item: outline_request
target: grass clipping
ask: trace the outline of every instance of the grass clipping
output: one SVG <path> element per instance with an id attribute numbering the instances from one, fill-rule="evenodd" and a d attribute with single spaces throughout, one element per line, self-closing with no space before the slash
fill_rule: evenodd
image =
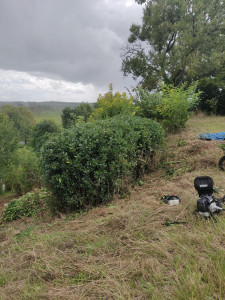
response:
<path id="1" fill-rule="evenodd" d="M 223 154 L 215 142 L 198 141 L 195 133 L 204 133 L 211 122 L 212 126 L 223 120 L 221 118 L 203 117 L 195 117 L 190 120 L 186 129 L 178 134 L 168 137 L 168 147 L 164 153 L 166 163 L 143 179 L 144 185 L 135 187 L 128 198 L 115 200 L 106 206 L 95 208 L 86 213 L 67 216 L 44 223 L 18 220 L 1 227 L 0 234 L 0 287 L 1 299 L 132 299 L 225 299 L 225 293 L 225 226 L 225 217 L 223 213 L 215 219 L 206 220 L 193 213 L 196 206 L 197 194 L 194 189 L 193 181 L 196 176 L 207 175 L 212 177 L 222 196 L 225 176 L 217 167 L 217 162 Z M 182 199 L 181 205 L 169 206 L 160 201 L 162 195 L 174 193 Z M 167 165 L 174 170 L 168 174 Z M 178 225 L 175 221 L 183 223 Z"/>

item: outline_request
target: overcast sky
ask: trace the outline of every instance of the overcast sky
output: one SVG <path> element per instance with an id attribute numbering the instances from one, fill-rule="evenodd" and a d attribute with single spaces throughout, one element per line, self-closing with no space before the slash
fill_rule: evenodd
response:
<path id="1" fill-rule="evenodd" d="M 136 4 L 134 0 L 0 0 L 0 100 L 23 101 L 75 101 L 96 102 L 99 93 L 107 92 L 109 83 L 113 83 L 115 90 L 124 91 L 132 86 L 136 83 L 130 78 L 124 78 L 121 69 L 121 61 L 122 48 L 126 44 L 129 33 L 129 28 L 132 23 L 140 23 L 143 7 Z"/>

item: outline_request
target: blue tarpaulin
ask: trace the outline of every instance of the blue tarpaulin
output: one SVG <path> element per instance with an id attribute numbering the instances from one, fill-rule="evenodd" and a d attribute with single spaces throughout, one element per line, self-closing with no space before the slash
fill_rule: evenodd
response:
<path id="1" fill-rule="evenodd" d="M 217 133 L 207 133 L 201 134 L 197 137 L 200 139 L 207 140 L 225 140 L 225 132 L 221 132 Z"/>

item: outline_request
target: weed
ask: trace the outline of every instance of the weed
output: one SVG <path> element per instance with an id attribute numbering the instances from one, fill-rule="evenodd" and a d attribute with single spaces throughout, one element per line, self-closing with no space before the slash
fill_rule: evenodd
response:
<path id="1" fill-rule="evenodd" d="M 37 192 L 30 192 L 19 198 L 14 199 L 6 205 L 4 210 L 3 211 L 2 216 L 2 220 L 7 222 L 22 218 L 23 217 L 29 217 L 37 215 L 40 211 L 44 208 L 48 198 L 48 193 L 44 190 Z"/>
<path id="2" fill-rule="evenodd" d="M 121 193 L 120 195 L 120 199 L 122 199 L 129 198 L 130 194 L 130 192 L 125 192 L 127 193 Z"/>
<path id="3" fill-rule="evenodd" d="M 177 142 L 177 146 L 180 147 L 188 145 L 187 144 L 187 142 L 183 139 L 178 139 Z"/>
<path id="4" fill-rule="evenodd" d="M 139 186 L 143 186 L 144 184 L 145 183 L 141 180 L 138 180 L 137 183 Z"/>
<path id="5" fill-rule="evenodd" d="M 0 274 L 0 287 L 4 287 L 6 285 L 7 281 L 6 275 L 2 274 Z"/>
<path id="6" fill-rule="evenodd" d="M 23 239 L 30 236 L 35 228 L 35 227 L 36 226 L 32 225 L 26 228 L 26 229 L 15 235 L 15 238 L 19 240 L 22 240 L 23 242 Z"/>

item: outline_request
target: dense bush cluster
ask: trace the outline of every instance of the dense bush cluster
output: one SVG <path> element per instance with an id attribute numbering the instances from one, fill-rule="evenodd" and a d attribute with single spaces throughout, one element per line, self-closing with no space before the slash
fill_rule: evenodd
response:
<path id="1" fill-rule="evenodd" d="M 154 93 L 150 93 L 147 89 L 138 88 L 134 102 L 138 109 L 136 114 L 145 117 L 155 119 L 161 123 L 167 131 L 171 132 L 175 132 L 179 129 L 184 127 L 186 122 L 188 119 L 190 110 L 197 106 L 198 101 L 199 93 L 196 92 L 196 83 L 188 87 L 188 88 L 184 85 L 177 87 L 173 87 L 173 86 L 165 84 L 161 86 L 159 91 Z"/>
<path id="2" fill-rule="evenodd" d="M 42 168 L 44 177 L 47 184 L 56 199 L 59 208 L 74 208 L 78 209 L 83 207 L 95 205 L 106 201 L 111 198 L 116 193 L 121 192 L 131 179 L 136 179 L 148 164 L 155 151 L 163 142 L 163 128 L 156 122 L 149 119 L 131 116 L 119 116 L 105 120 L 91 122 L 69 129 L 54 137 L 45 145 L 42 154 Z"/>

